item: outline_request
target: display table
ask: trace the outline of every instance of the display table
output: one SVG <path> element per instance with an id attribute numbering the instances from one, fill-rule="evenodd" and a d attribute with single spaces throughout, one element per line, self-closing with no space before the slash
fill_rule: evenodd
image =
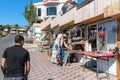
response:
<path id="1" fill-rule="evenodd" d="M 119 55 L 118 54 L 113 54 L 113 53 L 92 53 L 92 52 L 91 53 L 87 53 L 87 52 L 76 52 L 82 54 L 83 55 L 89 56 L 93 58 L 96 58 L 96 61 L 97 61 L 97 71 L 96 71 L 96 76 L 98 80 L 99 77 L 98 77 L 98 73 L 99 73 L 98 68 L 100 67 L 98 65 L 99 65 L 99 61 L 98 60 L 100 59 L 100 60 L 104 60 L 107 61 L 107 68 L 108 68 L 108 71 L 107 71 L 107 77 L 109 77 L 109 58 L 113 58 Z M 85 64 L 83 60 L 83 67 L 84 67 L 84 64 Z M 84 60 L 86 59 L 83 56 Z M 84 69 L 84 68 L 83 68 Z M 84 71 L 84 70 L 83 71 Z"/>
<path id="2" fill-rule="evenodd" d="M 71 54 L 73 54 L 77 52 L 78 51 L 72 50 L 66 50 L 65 53 L 64 60 L 64 64 L 65 66 L 68 62 L 70 65 L 70 58 Z"/>
<path id="3" fill-rule="evenodd" d="M 90 52 L 90 53 L 82 51 L 74 50 L 69 50 L 65 51 L 65 53 L 70 55 L 71 54 L 76 53 L 81 54 L 84 60 L 83 61 L 83 73 L 84 71 L 85 60 L 87 58 L 83 56 L 88 56 L 94 58 L 96 58 L 97 63 L 97 67 L 96 74 L 97 79 L 99 79 L 98 72 L 99 74 L 98 68 L 99 68 L 98 64 L 99 66 L 99 61 L 97 60 L 103 60 L 107 61 L 107 66 L 108 70 L 107 73 L 107 77 L 109 77 L 109 58 L 116 58 L 114 57 L 118 56 L 118 54 L 108 53 L 96 53 Z M 68 63 L 69 61 L 71 59 L 68 59 Z"/>

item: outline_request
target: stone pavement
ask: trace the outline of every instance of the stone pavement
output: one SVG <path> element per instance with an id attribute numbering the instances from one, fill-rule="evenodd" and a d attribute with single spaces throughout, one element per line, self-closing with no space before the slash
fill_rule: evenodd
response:
<path id="1" fill-rule="evenodd" d="M 37 47 L 38 46 L 36 46 L 32 44 L 25 44 L 24 47 L 25 48 L 30 52 L 31 62 L 31 68 L 29 76 L 29 80 L 97 80 L 96 76 L 96 72 L 90 69 L 86 68 L 85 69 L 83 73 L 83 67 L 82 69 L 81 63 L 73 63 L 69 65 L 71 66 L 67 66 L 59 67 L 54 64 L 53 65 L 50 61 L 50 57 L 42 53 L 40 53 Z M 110 78 L 107 78 L 105 73 L 99 73 L 99 78 L 100 76 L 99 80 L 118 80 L 114 77 L 116 76 L 110 75 Z"/>

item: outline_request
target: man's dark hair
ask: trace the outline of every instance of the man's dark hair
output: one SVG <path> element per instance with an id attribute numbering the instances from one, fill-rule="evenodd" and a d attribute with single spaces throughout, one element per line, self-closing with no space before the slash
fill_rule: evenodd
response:
<path id="1" fill-rule="evenodd" d="M 62 34 L 66 34 L 64 35 L 68 36 L 68 33 L 64 31 Z"/>
<path id="2" fill-rule="evenodd" d="M 21 41 L 24 41 L 24 37 L 20 35 L 16 35 L 15 39 L 15 43 L 21 43 Z"/>

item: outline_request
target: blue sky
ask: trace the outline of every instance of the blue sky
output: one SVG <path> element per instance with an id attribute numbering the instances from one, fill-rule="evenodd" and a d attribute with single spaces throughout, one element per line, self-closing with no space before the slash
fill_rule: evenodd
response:
<path id="1" fill-rule="evenodd" d="M 0 25 L 4 25 L 8 24 L 12 25 L 17 24 L 23 27 L 24 26 L 28 25 L 27 21 L 26 20 L 23 15 L 24 11 L 24 7 L 27 5 L 29 5 L 30 1 L 30 0 L 0 0 Z M 34 2 L 38 2 L 42 0 L 40 0 L 32 0 Z M 78 2 L 84 1 L 82 0 L 78 0 Z"/>

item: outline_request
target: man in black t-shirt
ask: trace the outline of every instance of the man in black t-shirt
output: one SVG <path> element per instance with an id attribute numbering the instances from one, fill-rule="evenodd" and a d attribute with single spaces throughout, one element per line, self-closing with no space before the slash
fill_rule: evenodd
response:
<path id="1" fill-rule="evenodd" d="M 6 49 L 5 50 L 2 57 L 1 66 L 2 71 L 4 75 L 4 80 L 27 80 L 28 74 L 30 70 L 30 58 L 29 53 L 26 49 L 22 48 L 22 47 L 24 43 L 24 37 L 20 35 L 16 35 L 15 40 L 15 45 Z"/>

